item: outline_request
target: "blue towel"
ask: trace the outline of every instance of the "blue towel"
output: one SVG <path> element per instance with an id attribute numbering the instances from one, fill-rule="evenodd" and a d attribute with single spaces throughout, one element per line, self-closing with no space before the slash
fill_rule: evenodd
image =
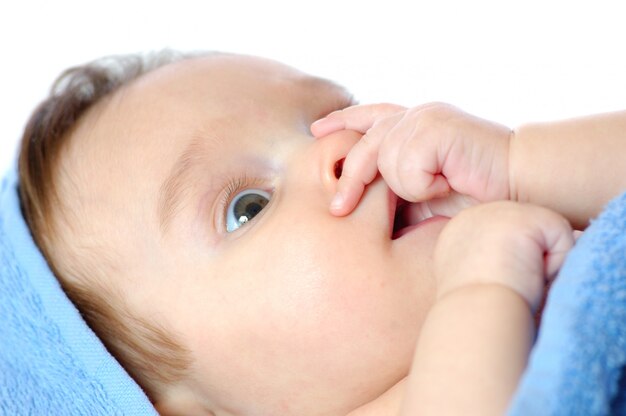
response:
<path id="1" fill-rule="evenodd" d="M 157 415 L 142 391 L 107 351 L 63 292 L 34 243 L 21 214 L 17 192 L 17 174 L 13 168 L 0 184 L 0 415 Z M 569 415 L 626 415 L 626 378 L 621 379 L 622 369 L 626 363 L 626 193 L 611 202 L 600 217 L 594 221 L 573 249 L 552 288 L 543 317 L 543 323 L 528 366 L 508 413 L 514 416 Z"/>
<path id="2" fill-rule="evenodd" d="M 601 215 L 591 224 L 570 253 L 549 294 L 539 333 L 526 370 L 508 413 L 513 416 L 572 415 L 592 416 L 599 415 L 626 415 L 626 379 L 621 372 L 626 363 L 626 193 L 609 203 Z"/>
<path id="3" fill-rule="evenodd" d="M 148 416 L 157 414 L 142 391 L 108 352 L 100 341 L 85 323 L 76 309 L 63 292 L 34 243 L 21 214 L 17 190 L 17 172 L 13 168 L 0 184 L 0 415 L 135 415 Z"/>

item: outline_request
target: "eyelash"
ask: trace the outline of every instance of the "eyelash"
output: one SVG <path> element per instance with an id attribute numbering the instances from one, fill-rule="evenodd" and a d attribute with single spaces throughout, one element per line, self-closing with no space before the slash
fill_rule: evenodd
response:
<path id="1" fill-rule="evenodd" d="M 229 180 L 224 188 L 224 190 L 220 199 L 221 221 L 226 221 L 228 207 L 234 198 L 238 193 L 247 189 L 260 187 L 266 182 L 262 178 L 252 177 L 246 174 L 245 174 Z M 223 223 L 222 227 L 225 229 L 226 227 Z"/>

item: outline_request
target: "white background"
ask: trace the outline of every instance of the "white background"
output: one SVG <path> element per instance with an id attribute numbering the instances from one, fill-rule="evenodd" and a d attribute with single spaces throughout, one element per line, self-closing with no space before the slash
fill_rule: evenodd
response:
<path id="1" fill-rule="evenodd" d="M 105 55 L 162 49 L 166 47 L 188 50 L 218 50 L 252 54 L 274 58 L 314 74 L 328 77 L 349 87 L 361 102 L 389 101 L 409 106 L 430 100 L 448 101 L 468 111 L 513 127 L 527 121 L 547 120 L 626 108 L 626 14 L 622 2 L 590 1 L 394 1 L 239 1 L 113 1 L 4 1 L 0 8 L 0 170 L 4 171 L 15 158 L 17 143 L 30 112 L 43 97 L 56 76 L 65 68 Z"/>

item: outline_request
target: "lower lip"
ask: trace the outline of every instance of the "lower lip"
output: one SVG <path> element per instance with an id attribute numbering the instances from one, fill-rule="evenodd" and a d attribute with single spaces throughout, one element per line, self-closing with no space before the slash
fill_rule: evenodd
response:
<path id="1" fill-rule="evenodd" d="M 400 238 L 406 234 L 411 232 L 417 229 L 432 223 L 438 222 L 449 219 L 448 217 L 440 216 L 435 216 L 424 220 L 419 222 L 419 223 L 405 227 L 399 230 L 393 234 L 392 239 L 394 240 Z"/>

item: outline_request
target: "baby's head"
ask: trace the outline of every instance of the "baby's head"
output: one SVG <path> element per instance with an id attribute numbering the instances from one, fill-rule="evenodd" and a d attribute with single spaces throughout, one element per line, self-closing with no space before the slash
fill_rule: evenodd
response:
<path id="1" fill-rule="evenodd" d="M 159 59 L 115 58 L 90 64 L 65 73 L 49 98 L 35 112 L 25 131 L 20 158 L 21 191 L 24 211 L 35 238 L 71 299 L 97 334 L 163 413 L 234 415 L 238 414 L 341 415 L 377 397 L 407 375 L 420 326 L 433 297 L 432 250 L 443 223 L 431 223 L 397 239 L 391 239 L 395 203 L 386 185 L 379 177 L 368 187 L 356 211 L 344 218 L 331 216 L 328 207 L 335 190 L 338 164 L 361 135 L 345 130 L 317 140 L 308 132 L 311 121 L 351 104 L 345 89 L 267 59 L 225 54 L 187 57 L 168 55 Z"/>

